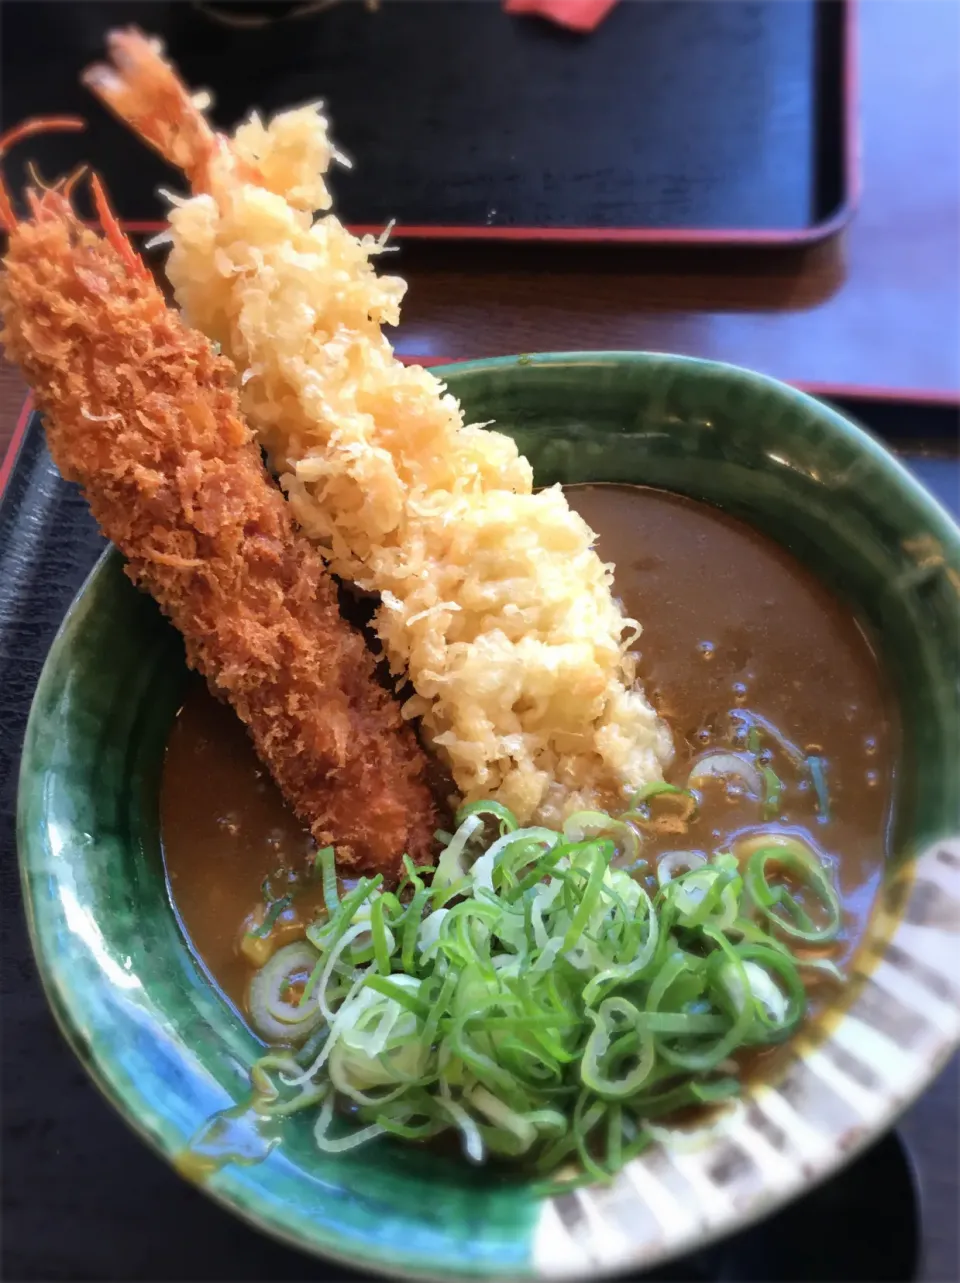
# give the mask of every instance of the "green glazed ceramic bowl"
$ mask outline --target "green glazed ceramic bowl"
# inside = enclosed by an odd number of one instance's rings
[[[206,1191],[257,1226],[304,1248],[382,1272],[437,1277],[574,1276],[646,1267],[755,1219],[824,1177],[885,1127],[934,1075],[960,1037],[960,640],[960,532],[926,492],[869,436],[821,404],[768,378],[707,362],[639,354],[581,354],[504,359],[446,367],[440,372],[471,418],[512,434],[533,463],[538,482],[622,481],[665,487],[718,505],[769,533],[855,604],[874,629],[900,701],[906,737],[895,858],[846,1008],[824,1037],[800,1045],[782,1081],[751,1089],[744,1108],[724,1118],[709,1146],[694,1152],[658,1146],[630,1164],[612,1185],[549,1200],[432,1153],[382,1143],[336,1157],[315,1152],[309,1119],[288,1119],[279,1145],[262,1161],[231,1162],[205,1177]],[[153,604],[126,581],[118,554],[103,557],[74,604],[52,648],[37,690],[24,747],[19,804],[19,844],[25,897],[39,969],[64,1034],[108,1098],[159,1153],[175,1162],[209,1116],[244,1100],[258,1045],[210,987],[185,946],[166,896],[158,830],[158,786],[163,748],[185,678],[182,646]],[[261,1137],[236,1138],[248,1161],[265,1152]]]

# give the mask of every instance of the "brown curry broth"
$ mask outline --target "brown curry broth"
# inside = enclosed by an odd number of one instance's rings
[[[667,778],[683,784],[693,758],[710,747],[730,746],[735,725],[728,712],[738,706],[764,716],[804,751],[822,752],[828,763],[830,821],[819,824],[810,783],[769,740],[773,766],[785,784],[779,816],[784,824],[808,831],[821,848],[835,855],[847,922],[840,962],[851,955],[871,910],[886,853],[897,737],[893,711],[877,661],[851,612],[778,545],[717,509],[657,490],[617,485],[569,487],[570,502],[598,533],[599,556],[617,565],[615,587],[627,613],[643,622],[638,673],[656,707],[672,726],[677,755]],[[252,966],[238,949],[246,923],[264,911],[261,883],[281,865],[301,872],[310,866],[315,848],[258,761],[239,721],[197,681],[191,688],[171,735],[164,770],[161,803],[163,845],[171,896],[187,937],[219,988],[242,1009]],[[706,789],[702,809],[685,835],[654,837],[645,854],[678,847],[709,850],[728,843],[738,831],[761,823],[757,804],[714,785]],[[280,920],[281,939],[298,937],[323,900],[316,885],[299,894]]]
[[[165,759],[161,793],[161,833],[170,894],[187,937],[216,984],[237,1006],[244,1006],[248,980],[255,969],[238,947],[251,914],[261,918],[266,907],[262,889],[264,879],[282,868],[303,874],[312,862],[317,847],[282,798],[280,792],[258,760],[243,725],[228,706],[217,702],[200,679],[194,679],[172,730]],[[313,884],[296,896],[273,928],[281,937],[298,938],[323,902],[319,885]]]

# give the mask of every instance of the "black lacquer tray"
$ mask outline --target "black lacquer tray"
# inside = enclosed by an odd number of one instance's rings
[[[224,25],[241,6],[140,0],[51,4],[6,0],[0,11],[4,63],[0,109],[5,127],[36,114],[69,112],[89,119],[87,136],[44,137],[17,151],[8,166],[15,191],[29,152],[48,176],[69,170],[83,157],[104,174],[123,220],[133,231],[154,228],[165,212],[155,190],[181,181],[105,113],[77,83],[81,68],[102,55],[106,30],[132,23],[163,37],[190,84],[214,91],[216,120],[230,126],[254,107],[269,111],[319,97],[328,102],[338,143],[358,164],[334,177],[337,209],[356,228],[378,229],[395,219],[397,236],[666,243],[798,244],[824,237],[842,225],[855,202],[858,179],[854,0],[622,0],[593,34],[580,36],[537,19],[507,15],[496,0],[382,0],[375,13],[358,0],[347,0],[291,18],[311,6],[282,4],[267,25]]]

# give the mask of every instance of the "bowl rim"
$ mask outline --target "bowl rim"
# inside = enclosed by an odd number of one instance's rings
[[[904,489],[960,568],[960,526],[940,503],[872,433],[826,403],[779,380],[741,366],[677,354],[634,351],[571,351],[524,354],[446,363],[431,370],[444,385],[451,374],[513,373],[525,368],[665,366],[675,369],[705,370],[719,376],[766,389],[813,414],[856,448],[863,450]],[[177,1171],[175,1152],[143,1124],[136,1109],[137,1093],[112,1081],[95,1053],[86,1056],[83,1037],[72,1015],[70,978],[38,921],[28,874],[34,838],[25,831],[23,797],[30,787],[24,751],[18,780],[17,823],[18,865],[30,942],[46,1001],[65,1040],[101,1094],[145,1145]],[[947,1038],[914,1087],[880,1118],[864,1126],[864,1134],[846,1148],[834,1147],[831,1159],[811,1177],[806,1174],[802,1189],[764,1190],[743,1209],[736,1209],[716,1224],[700,1226],[695,1238],[661,1242],[654,1251],[589,1266],[596,1277],[614,1277],[631,1268],[648,1269],[745,1229],[838,1174],[920,1097],[960,1043],[960,1024],[951,1038]],[[456,1274],[400,1265],[390,1259],[390,1247],[375,1247],[371,1258],[340,1249],[337,1236],[323,1242],[306,1242],[297,1231],[261,1214],[256,1207],[204,1182],[192,1181],[205,1195],[259,1231],[295,1249],[350,1267],[406,1279],[443,1280],[453,1277],[506,1281],[562,1276],[539,1267],[532,1252],[524,1269],[502,1272],[485,1266]],[[90,604],[89,591],[106,566],[120,555],[111,544],[100,555],[70,605],[47,653],[32,701],[24,738],[24,750],[37,735],[36,721],[42,693],[64,661],[63,649]]]
[[[639,367],[662,364],[680,370],[700,370],[770,391],[817,416],[844,440],[866,450],[873,460],[893,477],[915,503],[942,528],[941,533],[955,556],[960,560],[960,523],[890,450],[879,437],[854,418],[814,395],[768,374],[732,363],[682,354],[640,350],[600,349],[538,352],[445,362],[437,367],[425,367],[445,385],[447,376],[522,369],[546,369],[566,366],[612,368],[625,365]]]

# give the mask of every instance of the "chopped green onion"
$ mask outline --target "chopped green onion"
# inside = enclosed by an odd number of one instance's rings
[[[415,1015],[422,1019],[428,1014],[423,1001],[400,985],[379,975],[372,974],[367,977],[365,988],[391,999]]]
[[[746,785],[747,791],[751,797],[760,799],[763,789],[762,777],[756,762],[749,756],[727,750],[720,750],[707,753],[695,762],[688,776],[688,788],[699,788],[705,780],[739,779]]]
[[[455,824],[458,828],[468,816],[490,816],[499,822],[501,836],[513,831],[518,827],[518,823],[511,811],[500,803],[492,800],[474,802],[461,806],[455,817]]]
[[[630,863],[637,861],[641,853],[641,840],[636,828],[630,823],[622,819],[613,819],[605,813],[596,811],[580,811],[569,816],[564,822],[562,831],[565,839],[574,842],[579,842],[588,838],[609,837],[616,843],[618,856],[620,860]]]
[[[320,1150],[327,1153],[342,1153],[358,1147],[383,1134],[384,1128],[378,1124],[373,1124],[339,1139],[332,1139],[329,1135],[330,1126],[333,1120],[333,1104],[329,1096],[324,1099],[314,1132],[314,1140]]]
[[[246,934],[257,939],[264,939],[269,935],[282,913],[291,906],[293,897],[288,894],[274,901],[268,908],[263,921],[259,926],[249,929]]]
[[[471,839],[483,830],[483,819],[480,815],[470,814],[465,816],[447,845],[440,859],[433,881],[433,886],[440,889],[465,877],[467,872],[463,859],[467,846]]]
[[[424,887],[416,892],[409,908],[408,914],[404,922],[404,927],[402,937],[402,945],[401,966],[406,973],[411,974],[413,968],[415,947],[422,920],[422,913],[430,898],[430,890]]]
[[[795,959],[797,967],[802,970],[815,971],[827,977],[840,983],[846,983],[847,978],[842,970],[830,959],[820,957],[810,958],[800,956]]]
[[[768,765],[761,768],[764,790],[763,810],[766,819],[772,819],[776,817],[779,811],[783,787],[781,780]]]
[[[750,743],[750,731],[754,729],[760,730],[774,740],[792,763],[799,768],[803,768],[805,761],[805,756],[797,746],[785,736],[772,722],[760,715],[744,709],[733,709],[729,716],[741,722],[747,729],[748,747]]]
[[[801,969],[835,973],[830,958],[794,958],[793,946],[822,946],[840,933],[841,909],[828,870],[813,849],[778,830],[741,837],[732,852],[673,852],[660,857],[654,898],[647,891],[651,871],[639,861],[636,878],[615,863],[622,852],[640,850],[632,820],[649,823],[649,810],[615,818],[593,810],[569,816],[562,831],[518,826],[512,814],[494,801],[462,807],[432,879],[406,856],[397,892],[383,891],[380,878],[362,878],[351,892],[338,899],[332,848],[317,853],[329,916],[311,924],[296,956],[282,950],[255,976],[273,1040],[305,1043],[300,1053],[269,1053],[254,1072],[256,1108],[269,1115],[320,1106],[314,1135],[320,1148],[337,1154],[385,1134],[412,1141],[456,1132],[470,1161],[525,1155],[540,1174],[573,1162],[592,1180],[606,1180],[661,1133],[653,1119],[730,1098],[740,1087],[728,1064],[741,1049],[779,1043],[797,1027],[806,1008]],[[634,808],[680,799],[688,819],[697,801],[689,791],[658,781],[632,799]],[[340,1135],[334,1108],[339,1099],[354,1105],[360,1129]],[[764,773],[766,804],[772,805],[778,779]],[[290,994],[309,975],[298,1003]]]
[[[690,851],[671,851],[660,856],[657,866],[657,876],[658,884],[662,887],[674,877],[678,870],[688,871],[693,868],[706,864],[708,858],[702,852]]]
[[[293,1096],[285,1095],[271,1076],[270,1071],[295,1075],[299,1070],[299,1064],[291,1055],[270,1053],[256,1062],[251,1070],[251,1079],[254,1090],[252,1106],[255,1113],[270,1117],[278,1117],[290,1114],[320,1103],[329,1091],[329,1083],[304,1083]]]
[[[822,758],[814,755],[806,758],[806,763],[815,792],[817,802],[818,822],[823,823],[829,822],[830,816],[830,807],[828,787],[826,781],[825,764]]]
[[[641,1014],[633,1003],[623,998],[604,999],[597,1012],[589,1012],[595,1026],[588,1039],[581,1063],[581,1078],[585,1086],[603,1099],[621,1099],[635,1094],[649,1076],[654,1066],[656,1054],[652,1032],[642,1022]],[[612,1070],[618,1066],[623,1067],[624,1062],[631,1066],[615,1077]]]
[[[317,952],[305,941],[299,941],[278,950],[273,956],[255,975],[250,983],[249,1006],[252,1023],[257,1031],[263,1038],[282,1043],[301,1042],[319,1026],[322,1020],[322,1013],[315,1003],[311,1003],[305,989],[297,1002],[289,1001],[291,977],[309,975],[317,962]]]
[[[809,944],[822,944],[835,940],[842,926],[842,911],[838,895],[828,874],[814,853],[797,839],[786,839],[774,845],[761,846],[749,856],[744,876],[745,885],[752,902],[779,932]],[[790,875],[805,893],[812,893],[823,918],[819,925],[812,919],[803,903],[781,882],[772,884],[767,877],[770,866],[779,867]]]
[[[388,945],[387,929],[384,924],[384,906],[382,897],[378,897],[371,902],[370,911],[370,922],[374,953],[374,959],[378,970],[381,976],[388,976],[391,971],[390,949]]]
[[[613,854],[612,843],[596,843],[591,852],[593,859],[589,876],[580,894],[575,910],[564,938],[562,947],[565,952],[572,949],[589,923],[594,910],[600,898],[602,885],[608,864]]]
[[[697,795],[689,788],[682,788],[662,781],[649,784],[635,793],[627,810],[619,819],[644,828],[649,827],[661,832],[683,832],[697,811],[699,803]],[[680,803],[675,813],[652,805],[658,799]],[[662,813],[655,814],[655,809]]]
[[[654,797],[665,795],[684,795],[686,790],[663,781],[648,784],[634,793],[627,808],[628,812],[634,810],[638,807],[645,804]]]
[[[339,900],[335,866],[335,852],[333,846],[326,846],[318,851],[315,857],[314,865],[315,871],[319,872],[322,878],[322,890],[326,909],[329,915],[333,915],[339,906]]]

